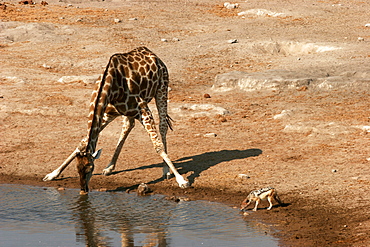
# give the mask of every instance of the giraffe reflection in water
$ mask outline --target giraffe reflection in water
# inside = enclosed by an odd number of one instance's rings
[[[95,202],[91,202],[88,196],[80,196],[77,201],[73,211],[74,217],[76,221],[76,241],[83,243],[87,246],[91,247],[100,246],[116,246],[117,242],[112,240],[112,236],[109,236],[109,232],[113,231],[120,234],[121,242],[121,247],[130,247],[137,246],[137,240],[135,246],[135,236],[139,236],[140,246],[159,246],[157,247],[168,246],[166,232],[167,232],[166,225],[163,216],[167,222],[170,218],[170,216],[166,216],[168,212],[158,212],[161,216],[161,222],[158,221],[156,217],[152,218],[149,215],[140,217],[139,214],[146,214],[142,211],[142,207],[139,211],[135,208],[128,205],[124,206],[123,202],[117,198],[117,202],[110,201],[112,209],[114,207],[115,211],[107,209],[103,210],[100,210],[94,206]],[[143,219],[138,221],[139,218]]]

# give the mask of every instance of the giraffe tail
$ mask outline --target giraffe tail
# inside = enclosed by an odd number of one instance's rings
[[[168,115],[166,115],[166,122],[171,131],[173,131],[173,124],[171,124],[175,121]]]

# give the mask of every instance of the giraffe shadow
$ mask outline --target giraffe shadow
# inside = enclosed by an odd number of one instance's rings
[[[180,173],[186,173],[191,172],[193,173],[189,176],[187,178],[190,184],[194,183],[195,178],[199,177],[201,173],[214,166],[223,162],[224,162],[258,156],[262,154],[262,150],[258,149],[249,149],[245,150],[224,150],[211,152],[207,152],[202,154],[186,157],[184,157],[175,161],[175,165],[178,169]]]
[[[201,173],[214,166],[221,163],[233,160],[244,159],[251,157],[255,157],[261,155],[263,150],[257,149],[248,149],[244,150],[225,150],[209,152],[204,153],[197,155],[190,156],[181,158],[174,161],[173,162],[180,174],[192,173],[187,178],[190,184],[193,184],[196,178],[200,176]],[[158,167],[163,167],[163,162],[155,164],[143,166],[131,169],[127,169],[118,171],[114,171],[111,175],[118,174],[124,172],[138,170],[148,169]],[[150,184],[154,184],[164,180],[164,178],[162,177],[147,183]],[[118,188],[115,190],[124,190],[128,188]],[[137,185],[129,187],[129,189],[137,187]]]

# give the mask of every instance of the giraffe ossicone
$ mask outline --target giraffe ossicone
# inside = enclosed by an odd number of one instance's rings
[[[115,54],[111,56],[102,78],[101,82],[97,83],[96,87],[91,97],[88,122],[87,135],[81,142],[77,149],[55,170],[44,177],[44,181],[52,180],[59,176],[62,171],[70,164],[73,159],[77,157],[77,167],[80,179],[81,194],[87,194],[89,189],[88,185],[94,169],[94,160],[100,157],[101,150],[95,151],[100,132],[111,122],[119,116],[122,116],[122,131],[115,151],[110,163],[103,171],[103,175],[108,175],[112,173],[115,168],[117,160],[126,139],[135,124],[135,120],[139,121],[147,131],[157,153],[163,158],[164,162],[163,175],[167,178],[170,170],[174,175],[177,182],[181,188],[187,188],[190,184],[179,173],[168,156],[167,149],[166,135],[169,127],[171,128],[171,119],[167,113],[168,86],[169,80],[167,68],[163,62],[153,53],[145,47],[139,47],[127,53],[121,54]],[[147,105],[154,97],[159,117],[159,131],[161,138],[159,138],[151,111]]]

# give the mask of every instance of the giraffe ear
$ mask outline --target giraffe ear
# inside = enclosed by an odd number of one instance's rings
[[[94,159],[98,159],[100,157],[102,150],[103,149],[100,149],[94,153],[93,156]]]

